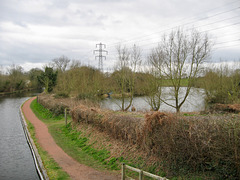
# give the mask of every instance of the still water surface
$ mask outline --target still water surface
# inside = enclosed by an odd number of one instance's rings
[[[36,171],[31,152],[27,143],[22,126],[19,113],[19,108],[22,103],[28,99],[28,97],[0,97],[0,180],[13,180],[17,179],[26,180],[32,180],[39,179],[38,175]]]
[[[203,89],[196,88],[192,88],[189,95],[186,100],[184,104],[182,106],[180,111],[183,112],[191,112],[200,111],[204,110],[205,106],[204,99],[205,94]],[[139,111],[143,111],[150,110],[151,108],[149,104],[147,102],[147,97],[134,97],[133,102],[133,106]],[[101,102],[101,107],[113,110],[120,110],[121,101],[119,99],[111,98],[107,98]],[[162,96],[165,100],[166,99],[167,103],[174,105],[175,101],[173,99],[172,88],[170,87],[163,87],[162,90]],[[170,112],[174,112],[176,111],[174,108],[162,103],[160,109],[160,111]],[[180,100],[183,99],[184,95],[185,95],[186,89],[185,87],[181,87],[180,92]]]

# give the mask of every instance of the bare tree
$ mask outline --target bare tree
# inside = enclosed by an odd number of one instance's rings
[[[117,84],[118,85],[121,96],[121,105],[120,107],[122,111],[127,111],[130,107],[132,103],[131,98],[129,104],[126,108],[125,106],[126,94],[126,92],[131,91],[131,89],[129,89],[129,77],[130,71],[129,67],[130,53],[127,47],[121,47],[121,45],[119,45],[116,47],[118,55],[117,74],[116,78]]]
[[[60,72],[65,72],[70,62],[70,59],[67,57],[63,55],[61,57],[53,59],[52,62],[53,60],[53,65],[56,69],[62,71]]]
[[[135,90],[135,86],[136,72],[141,69],[140,68],[142,63],[141,50],[139,47],[134,44],[132,48],[131,54],[130,57],[130,68],[132,71],[130,78],[132,79],[130,81],[131,85],[130,83],[131,89],[131,97],[130,99],[132,103],[130,104],[133,105],[133,99]],[[133,107],[132,105],[132,109],[135,109],[134,105]]]
[[[155,50],[154,48],[149,56],[148,55],[147,66],[149,67],[148,72],[148,78],[147,87],[145,87],[147,95],[146,99],[147,103],[151,106],[152,110],[157,111],[161,108],[160,107],[162,100],[162,75],[161,71],[158,70],[161,69],[163,61],[163,54],[160,48],[155,48]]]
[[[134,73],[135,72],[136,72],[138,69],[139,71],[142,63],[141,49],[137,46],[134,44],[132,48],[130,61],[130,67]]]
[[[126,46],[122,47],[119,45],[117,46],[118,58],[117,71],[118,71],[116,80],[117,80],[118,85],[121,95],[121,106],[120,106],[122,111],[126,111],[131,107],[133,100],[134,91],[135,83],[135,74],[137,70],[141,63],[141,52],[139,48],[135,45],[133,46],[132,51],[129,51]],[[126,102],[126,98],[130,98],[129,99],[128,103]]]
[[[78,68],[82,66],[82,64],[80,60],[72,60],[70,65],[70,69]]]
[[[175,106],[169,103],[162,99],[164,103],[176,109],[177,112],[180,112],[180,109],[186,100],[189,94],[194,80],[197,76],[200,70],[200,66],[210,55],[212,43],[210,41],[206,33],[201,33],[196,30],[188,31],[184,31],[180,29],[171,32],[169,36],[164,36],[159,44],[159,49],[161,49],[162,57],[161,56],[162,65],[158,68],[162,75],[171,83],[173,96],[174,94]],[[183,97],[180,97],[181,84],[183,80],[187,81],[186,90]]]

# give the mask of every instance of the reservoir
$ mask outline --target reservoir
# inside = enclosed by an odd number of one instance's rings
[[[29,97],[0,97],[0,180],[13,180],[17,179],[26,180],[38,180],[39,178],[36,170],[31,152],[27,143],[21,122],[19,113],[19,109],[22,103],[26,101]]]
[[[182,112],[196,112],[203,111],[205,108],[205,103],[204,99],[205,97],[205,93],[204,89],[196,88],[191,88],[191,90],[185,102],[182,106],[180,110]],[[149,104],[148,105],[148,100],[146,96],[141,96],[143,97],[134,97],[133,100],[133,106],[135,107],[137,111],[149,111],[151,108]],[[121,103],[121,99],[111,98],[106,98],[108,99],[104,99],[101,103],[101,107],[104,108],[114,110],[120,110]],[[162,98],[166,100],[166,102],[172,105],[176,105],[174,104],[175,102],[172,87],[163,87],[162,90]],[[174,108],[167,105],[162,102],[160,107],[160,111],[163,112],[177,112]],[[181,87],[180,90],[179,96],[179,100],[182,100],[184,96],[186,91],[186,87]],[[130,100],[125,100],[128,102]]]

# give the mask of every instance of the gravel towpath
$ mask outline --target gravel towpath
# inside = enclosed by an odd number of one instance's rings
[[[36,137],[38,142],[43,149],[48,152],[48,153],[59,165],[63,170],[69,174],[72,179],[77,180],[116,180],[121,179],[119,178],[121,177],[110,174],[106,174],[108,173],[98,171],[92,168],[85,165],[81,164],[75,160],[67,154],[57,145],[52,137],[48,131],[48,127],[41,121],[37,118],[30,108],[30,103],[36,98],[31,98],[31,99],[24,103],[22,109],[25,116],[33,125],[35,129],[36,133]]]

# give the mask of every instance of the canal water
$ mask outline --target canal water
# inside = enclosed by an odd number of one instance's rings
[[[205,100],[204,102],[205,93],[204,89],[196,88],[191,88],[191,90],[185,102],[182,106],[180,110],[182,111],[180,112],[196,112],[203,111],[205,108]],[[149,106],[147,97],[143,96],[144,97],[134,97],[133,102],[133,106],[139,111],[147,111],[151,109],[150,104]],[[114,110],[120,110],[121,102],[121,100],[113,98],[106,98],[108,99],[104,99],[101,103],[101,107],[104,108]],[[172,105],[176,105],[174,104],[175,102],[172,87],[163,87],[162,90],[162,98],[166,100],[166,102]],[[165,112],[176,112],[176,109],[167,105],[161,102],[160,111]],[[179,99],[182,100],[184,96],[186,91],[186,87],[181,87],[179,95]]]
[[[39,178],[37,173],[35,167],[32,155],[26,140],[20,118],[19,112],[19,108],[23,102],[27,100],[29,97],[19,97],[0,97],[0,180],[13,180],[17,179],[26,180],[38,180]]]

